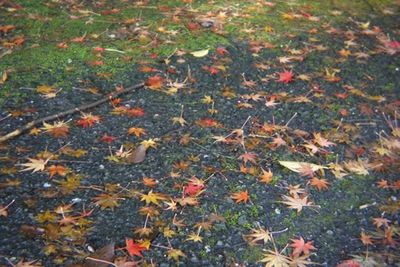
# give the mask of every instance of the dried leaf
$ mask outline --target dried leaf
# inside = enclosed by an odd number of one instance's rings
[[[141,144],[135,149],[127,159],[128,159],[128,162],[133,163],[140,163],[144,161],[146,154],[147,149],[145,145]]]

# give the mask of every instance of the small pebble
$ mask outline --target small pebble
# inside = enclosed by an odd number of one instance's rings
[[[328,230],[325,232],[329,235],[333,235],[334,234],[332,230]]]
[[[105,167],[104,165],[100,164],[99,167],[99,169],[103,170]]]
[[[46,182],[46,183],[43,184],[43,186],[44,188],[48,188],[52,186],[51,184]]]

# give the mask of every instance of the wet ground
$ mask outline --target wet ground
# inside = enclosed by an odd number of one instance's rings
[[[15,3],[0,1],[1,12],[8,15],[1,25],[1,79],[0,135],[8,133],[30,121],[95,101],[114,91],[144,82],[144,87],[89,110],[38,125],[15,138],[0,144],[0,263],[6,266],[20,266],[34,260],[29,266],[107,266],[112,263],[116,266],[238,266],[364,266],[399,266],[399,183],[400,129],[398,125],[400,71],[399,4],[386,2],[342,3],[312,4],[306,1],[273,2],[220,1],[146,2],[80,3],[72,1],[48,2],[41,6],[27,2]],[[37,24],[24,24],[23,14]],[[295,243],[305,239],[305,247]],[[54,24],[59,25],[59,32],[53,30]]]

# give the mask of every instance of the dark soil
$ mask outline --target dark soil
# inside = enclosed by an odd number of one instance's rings
[[[244,235],[259,227],[282,233],[274,234],[274,245],[280,250],[299,237],[312,241],[317,250],[309,257],[316,265],[334,266],[368,250],[381,266],[399,266],[399,247],[376,237],[376,242],[367,248],[360,240],[360,232],[376,233],[373,218],[386,217],[393,228],[399,230],[399,208],[392,213],[383,211],[382,206],[390,200],[398,201],[398,188],[381,189],[376,184],[382,179],[394,183],[399,180],[399,149],[379,157],[375,149],[383,139],[393,135],[390,122],[395,126],[399,119],[400,71],[399,52],[392,54],[378,48],[381,44],[376,34],[367,35],[353,22],[335,25],[338,34],[327,33],[328,27],[310,36],[309,32],[300,32],[273,48],[265,48],[256,54],[252,52],[253,43],[236,39],[231,40],[225,55],[219,55],[214,48],[206,57],[196,58],[189,54],[171,57],[168,65],[161,61],[145,65],[155,68],[157,72],[143,73],[140,68],[143,64],[131,63],[115,79],[105,80],[89,72],[74,82],[75,89],[62,90],[55,98],[46,99],[34,90],[25,90],[23,98],[6,98],[0,110],[1,119],[14,110],[22,113],[0,121],[0,133],[4,134],[32,120],[95,101],[101,96],[86,92],[78,88],[98,87],[102,96],[120,85],[127,87],[144,81],[157,74],[165,79],[162,89],[152,90],[147,87],[122,97],[119,106],[143,108],[145,115],[137,117],[112,114],[113,107],[110,102],[89,111],[101,117],[101,121],[86,129],[76,125],[79,114],[61,119],[69,122],[70,130],[66,137],[56,138],[42,131],[38,136],[26,133],[0,146],[0,205],[5,206],[13,200],[6,216],[0,216],[0,256],[5,257],[0,263],[7,266],[20,260],[38,260],[45,266],[80,264],[91,251],[115,242],[117,248],[125,247],[125,238],[144,239],[133,231],[143,226],[147,217],[138,211],[145,206],[140,195],[151,191],[166,194],[166,200],[181,198],[186,182],[193,176],[205,180],[205,191],[198,196],[199,205],[178,207],[177,211],[166,210],[166,203],[148,205],[160,213],[150,217],[147,224],[153,231],[148,238],[151,243],[150,249],[143,252],[143,262],[166,266],[233,266],[238,263],[247,266],[262,266],[263,249],[273,249],[272,243],[260,246],[250,246],[242,239]],[[330,182],[327,190],[319,191],[308,183],[309,178],[284,168],[277,161],[309,162],[326,166],[330,163],[344,163],[353,160],[369,160],[371,165],[382,164],[382,169],[369,166],[367,176],[347,170],[348,175],[338,180],[329,169],[322,176]],[[29,158],[39,158],[38,153],[44,151],[56,154],[47,165],[63,165],[76,175],[81,175],[80,186],[66,192],[59,182],[68,179],[57,174],[50,180],[48,169],[34,173],[20,171]],[[149,148],[143,163],[135,164],[107,159],[111,152],[115,154],[122,146],[135,148],[142,140],[157,139],[157,148]],[[252,174],[239,170],[242,162],[239,158],[245,152],[240,144],[215,143],[214,136],[226,136],[243,125],[247,151],[257,153],[256,163],[246,163],[247,168],[253,167],[258,171]],[[289,185],[301,185],[317,207],[305,207],[299,213],[280,202]],[[399,40],[399,16],[369,17],[370,27],[378,27],[393,40]],[[91,223],[60,224],[61,214],[56,212],[56,207],[73,203],[71,216],[78,216],[80,212],[94,210],[86,219]],[[313,140],[313,133],[320,133],[335,145],[326,148],[327,152],[310,155],[302,145]],[[187,240],[189,234],[197,231],[195,224],[209,219],[211,214],[221,215],[224,219],[201,231],[202,243]],[[103,209],[94,203],[93,198],[104,192],[119,195],[118,207]],[[278,61],[278,57],[290,55],[289,49],[299,49],[304,60],[283,64]],[[230,197],[233,193],[248,190],[251,202],[237,204]],[[77,158],[59,152],[65,146],[88,151],[84,156]],[[165,247],[179,249],[186,255],[178,262],[168,258]],[[268,185],[259,181],[260,168],[273,171],[273,180]],[[278,72],[293,70],[294,80],[287,84],[278,81]],[[173,95],[167,94],[168,82],[184,82],[186,86]],[[143,127],[147,134],[137,138],[126,133],[130,127]],[[340,69],[338,82],[327,81],[325,70]],[[268,133],[259,130],[264,123],[288,127]],[[286,141],[286,145],[276,148],[271,147],[272,138],[278,135]],[[54,215],[55,221],[40,222],[37,216],[47,211]],[[144,186],[142,177],[151,177],[159,182],[154,188]],[[219,122],[220,127],[206,127],[199,122],[204,118]],[[187,125],[173,124],[171,119],[180,116],[182,108]],[[210,114],[211,105],[201,101],[206,96],[211,96],[217,113]],[[276,97],[278,105],[268,108],[265,103],[271,96]],[[111,144],[100,140],[104,134],[117,137]],[[204,66],[225,66],[213,75]],[[245,100],[247,94],[260,94],[261,101]],[[345,48],[344,41],[354,40],[359,46]],[[369,55],[368,59],[357,58],[354,53],[362,51]],[[337,54],[342,49],[348,49],[352,53],[348,57]],[[20,180],[19,186],[7,186],[7,180]],[[176,232],[173,237],[166,237],[165,228],[170,228]],[[296,129],[304,131],[310,135],[304,138],[295,134]],[[190,143],[182,144],[181,138],[190,133]],[[184,219],[185,226],[172,225],[174,220]],[[119,257],[128,254],[122,249],[117,249],[115,254]],[[318,52],[314,45],[324,45],[328,50]],[[302,74],[310,75],[310,81],[300,79]],[[399,243],[399,232],[395,232],[392,237]],[[239,105],[247,102],[253,106],[246,108]],[[377,101],[373,96],[385,97],[384,101]],[[25,86],[33,89],[42,82]],[[243,84],[245,80],[254,82],[253,86]],[[226,96],[227,87],[233,93],[231,97]],[[350,38],[347,31],[354,31],[354,39]],[[362,94],[345,87],[356,87]],[[55,234],[49,229],[49,225],[56,227]],[[268,66],[264,71],[256,63]],[[349,94],[344,98],[336,96],[342,93]],[[179,177],[173,178],[171,173],[180,173]],[[290,256],[290,246],[284,254]],[[49,72],[47,81],[53,80]],[[320,40],[313,43],[310,37]]]

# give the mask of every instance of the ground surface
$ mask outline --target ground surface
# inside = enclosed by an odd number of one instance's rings
[[[0,266],[136,266],[337,266],[399,266],[400,155],[399,98],[400,70],[399,1],[52,1],[0,1],[0,136],[8,133],[30,121],[100,99],[110,93],[145,81],[145,86],[90,110],[40,124],[16,138],[0,144]]]

